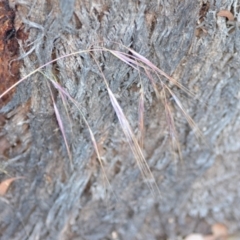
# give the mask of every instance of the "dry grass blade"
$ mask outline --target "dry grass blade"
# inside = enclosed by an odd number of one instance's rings
[[[28,74],[24,77],[22,78],[14,84],[0,95],[0,99],[7,94],[13,89],[19,85],[21,83],[34,74],[41,71],[41,69],[42,69],[47,66],[61,59],[62,59],[79,54],[89,52],[89,50],[82,50],[75,52],[61,56],[48,62],[45,64],[44,64]]]
[[[47,83],[50,93],[54,108],[55,115],[57,120],[58,124],[59,127],[64,140],[67,151],[71,165],[73,168],[72,161],[72,157],[69,145],[67,139],[63,123],[61,117],[60,113],[56,105],[55,99],[54,99],[52,91],[50,85],[49,87],[49,83],[48,85]],[[48,79],[49,79],[49,77],[41,71],[38,71],[42,74]]]
[[[160,99],[161,101],[161,97],[157,88],[157,86],[153,77],[149,70],[146,68],[144,68],[145,72],[153,87],[155,93],[159,101]]]
[[[177,146],[178,152],[180,159],[181,160],[182,160],[182,156],[181,151],[180,144],[178,140],[177,132],[175,126],[174,120],[168,103],[165,89],[166,89],[167,86],[161,81],[160,76],[156,73],[155,73],[160,81],[160,82],[162,86],[162,91],[161,89],[162,94],[160,94],[157,88],[157,86],[153,77],[150,71],[146,68],[144,68],[146,74],[152,85],[156,95],[159,100],[163,101],[164,106],[165,108],[166,120],[169,128],[171,139],[172,145],[174,149],[175,144]]]
[[[117,51],[113,50],[106,49],[106,51],[108,51],[113,55],[130,66],[135,69],[138,70],[140,70],[134,65],[136,65],[136,61],[128,56],[127,54]]]
[[[72,165],[72,157],[70,149],[66,136],[63,124],[59,111],[53,98],[52,97],[53,101],[53,104],[56,117],[58,124],[64,140],[66,148],[67,148],[68,155],[71,163]]]
[[[145,69],[145,72],[148,77],[148,78],[153,86],[153,88],[158,99],[162,101],[165,108],[166,121],[169,129],[172,144],[173,150],[175,146],[177,146],[178,152],[179,157],[182,162],[182,156],[180,144],[178,139],[177,132],[175,126],[174,120],[170,109],[165,90],[167,86],[163,83],[157,73],[156,74],[158,77],[162,86],[161,93],[161,95],[159,92],[157,88],[157,86],[152,75],[148,69]]]
[[[144,143],[144,92],[142,84],[141,86],[139,102],[138,113],[139,111],[139,129],[140,133],[139,140],[141,149],[143,149]]]
[[[138,70],[140,82],[140,93],[138,109],[138,119],[139,117],[138,121],[139,137],[139,144],[142,150],[144,146],[144,86],[142,81],[139,67],[138,66]]]
[[[157,88],[157,86],[151,73],[152,72],[156,74],[159,79],[163,89],[162,89],[165,93],[165,88],[167,89],[183,113],[189,124],[193,130],[197,133],[197,137],[203,139],[203,136],[201,132],[191,117],[187,114],[182,105],[180,101],[168,86],[161,81],[159,74],[163,76],[168,79],[171,83],[177,86],[189,95],[193,97],[195,95],[185,87],[173,78],[168,75],[163,71],[157,67],[151,62],[146,58],[133,50],[129,48],[125,48],[128,49],[134,56],[135,57],[116,51],[109,51],[121,60],[131,66],[134,65],[134,68],[138,70],[139,67],[142,67],[144,69],[145,73],[150,81],[152,85],[156,95],[158,99],[162,99]],[[164,102],[166,114],[166,116],[169,126],[170,131],[172,138],[172,143],[177,145],[178,151],[180,155],[180,158],[182,158],[181,155],[180,146],[177,135],[173,118],[171,112],[167,103],[166,95],[164,92]],[[140,64],[143,63],[144,65]]]
[[[163,71],[157,67],[151,62],[148,59],[136,52],[132,49],[128,48],[128,49],[136,58],[147,66],[153,71],[158,73],[166,78],[172,83],[177,86],[181,89],[188,94],[192,96],[194,96],[192,92],[181,84],[176,80],[168,75]]]
[[[66,97],[76,106],[80,113],[85,123],[88,128],[90,134],[91,140],[94,146],[94,149],[96,153],[100,164],[103,171],[105,177],[110,187],[111,187],[111,185],[108,179],[104,168],[103,163],[101,159],[96,140],[92,131],[86,119],[78,105],[77,101],[71,97],[67,91],[56,81],[44,74],[39,70],[39,72],[43,74],[53,85],[58,91],[62,97],[63,101],[65,101],[65,97]],[[60,114],[54,100],[52,92],[50,86],[49,87],[53,103],[56,116],[60,129],[64,138],[64,139],[71,162],[72,162],[72,157],[69,146],[67,141],[65,132],[62,121],[60,115]]]
[[[151,180],[154,184],[150,183],[148,183],[149,186],[153,193],[154,193],[156,189],[159,194],[160,192],[154,177],[145,159],[137,140],[135,137],[131,128],[128,121],[125,116],[122,110],[115,97],[110,88],[107,88],[110,99],[113,107],[117,115],[119,122],[124,133],[127,139],[129,145],[133,153],[143,177],[147,180]]]
[[[61,98],[65,111],[67,115],[67,117],[71,127],[71,134],[73,134],[72,126],[71,121],[71,120],[68,109],[69,109],[69,106],[65,96],[64,96],[62,92],[59,92]]]
[[[169,104],[167,100],[165,89],[165,87],[163,84],[163,90],[162,90],[164,102],[166,118],[169,129],[170,134],[173,148],[176,146],[177,146],[178,154],[181,161],[182,162],[183,162],[181,149],[180,144],[178,138],[177,132],[176,130],[174,121]]]
[[[152,71],[158,73],[163,76],[167,79],[173,84],[177,86],[189,95],[193,97],[194,95],[189,89],[185,87],[175,79],[171,77],[163,71],[160,69],[145,57],[138,53],[132,49],[119,43],[115,42],[113,42],[131,52],[132,55],[122,52],[114,50],[111,50],[104,48],[103,49],[110,52],[115,56],[121,60],[129,65],[131,64],[132,67],[136,69],[136,67],[132,65],[137,65],[142,67],[144,66],[140,64],[140,62],[144,64],[146,66]]]
[[[71,120],[68,109],[69,109],[68,103],[66,98],[64,94],[60,91],[59,92],[63,105],[68,118],[69,123],[71,124]],[[53,78],[55,82],[58,82],[56,77],[54,76],[56,75],[52,75]],[[72,124],[71,127],[71,133],[73,132],[72,129]]]
[[[104,166],[99,152],[96,139],[95,138],[92,130],[87,120],[84,115],[79,106],[79,103],[69,95],[69,94],[60,84],[56,82],[51,79],[49,79],[56,89],[69,99],[75,106],[78,110],[81,115],[82,118],[87,127],[90,134],[90,137],[93,144],[94,148],[95,151],[99,162],[104,174],[104,176],[106,180],[110,187],[111,187],[111,185],[108,178],[104,168]]]
[[[204,139],[204,137],[201,132],[200,130],[194,121],[185,110],[180,101],[177,97],[172,91],[171,89],[166,86],[166,87],[169,92],[180,109],[184,115],[189,124],[195,133],[198,139],[201,140],[199,139]]]
[[[73,99],[71,99],[71,100],[77,108],[79,111],[87,127],[90,134],[91,140],[93,144],[94,148],[95,151],[100,165],[102,169],[104,176],[110,188],[111,188],[111,185],[106,173],[106,171],[105,171],[102,159],[100,155],[100,153],[98,149],[97,142],[94,135],[92,130],[89,124],[84,115],[79,107],[77,102]],[[114,194],[113,190],[112,191]]]
[[[95,61],[104,80],[112,105],[117,116],[122,129],[136,160],[138,166],[144,179],[147,180],[147,185],[148,183],[149,188],[153,194],[156,192],[160,195],[160,191],[158,187],[154,177],[146,161],[141,149],[135,136],[134,135],[129,123],[123,112],[123,111],[114,95],[109,87],[108,83],[103,73],[99,64],[93,55],[92,56]]]

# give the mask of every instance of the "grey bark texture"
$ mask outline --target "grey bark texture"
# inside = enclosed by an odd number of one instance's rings
[[[61,114],[72,156],[72,168],[70,163],[65,144],[57,122],[46,77],[40,73],[36,73],[19,85],[12,101],[1,110],[7,118],[2,124],[1,133],[11,146],[6,159],[1,158],[1,179],[7,178],[6,171],[11,177],[24,176],[12,184],[7,194],[0,198],[0,232],[2,240],[37,239],[84,239],[88,240],[109,239],[173,239],[194,232],[208,233],[210,224],[217,222],[226,223],[231,233],[239,229],[240,215],[239,149],[240,117],[239,111],[240,41],[239,17],[240,6],[238,0],[183,1],[179,0],[140,1],[74,0],[19,0],[10,2],[11,7],[17,9],[16,24],[22,22],[29,34],[28,42],[20,42],[22,59],[21,77],[25,76],[33,70],[57,57],[93,47],[101,46],[115,50],[122,50],[116,42],[129,47],[144,56],[195,94],[192,98],[162,77],[161,79],[167,84],[181,101],[187,112],[197,124],[205,138],[199,142],[178,106],[171,96],[166,97],[174,119],[182,154],[182,162],[179,158],[177,149],[171,146],[171,138],[165,112],[165,104],[157,98],[152,85],[145,75],[140,75],[144,88],[145,107],[144,118],[144,154],[161,194],[152,194],[146,181],[142,176],[130,147],[124,135],[112,105],[104,82],[95,60],[99,63],[110,87],[127,117],[135,134],[138,135],[138,108],[140,93],[140,80],[138,72],[109,53],[96,51],[92,55],[84,53],[61,59],[43,69],[45,75],[54,77],[80,105],[97,141],[104,167],[111,186],[107,184],[92,143],[89,131],[81,115],[74,105],[69,102],[67,115],[58,91],[51,87],[58,108]],[[234,13],[235,21],[230,23],[226,18],[216,16],[219,9],[228,9]],[[210,8],[205,12],[200,10],[208,3]],[[205,15],[199,20],[201,14]]]

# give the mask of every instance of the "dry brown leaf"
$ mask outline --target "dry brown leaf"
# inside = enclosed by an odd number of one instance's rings
[[[0,196],[1,196],[5,195],[12,182],[18,179],[20,179],[23,177],[16,177],[14,178],[10,178],[5,180],[0,183]]]
[[[220,10],[217,14],[217,16],[224,17],[228,18],[229,21],[234,21],[234,15],[228,10]]]
[[[215,223],[217,224],[212,225],[212,229],[211,227],[213,235],[218,238],[219,237],[226,237],[228,234],[228,230],[226,226],[224,224],[220,223]]]

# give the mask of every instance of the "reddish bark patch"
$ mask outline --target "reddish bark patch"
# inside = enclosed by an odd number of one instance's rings
[[[18,42],[16,38],[16,32],[14,26],[15,12],[10,8],[7,0],[0,1],[0,93],[2,93],[14,84],[19,78],[19,61],[11,61],[18,57],[19,47]],[[10,101],[14,93],[14,89],[0,99],[0,107],[1,107]]]

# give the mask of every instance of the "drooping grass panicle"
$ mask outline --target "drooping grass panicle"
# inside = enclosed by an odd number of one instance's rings
[[[158,99],[163,100],[165,108],[167,123],[168,123],[173,142],[178,144],[178,149],[180,149],[174,122],[167,98],[166,92],[167,90],[183,113],[192,128],[195,130],[197,129],[196,125],[192,119],[184,109],[180,101],[170,88],[159,77],[159,75],[164,77],[172,84],[178,87],[192,97],[193,93],[176,80],[168,75],[151,62],[145,57],[128,47],[122,45],[118,43],[118,44],[126,49],[130,53],[126,53],[122,51],[113,50],[102,47],[96,47],[74,52],[64,55],[52,60],[36,69],[21,79],[0,95],[1,98],[19,84],[31,76],[45,67],[61,59],[80,54],[87,53],[91,54],[93,51],[108,52],[122,61],[140,73],[144,73],[148,78],[152,85]],[[98,63],[95,58],[95,61],[101,73],[106,86],[111,103],[115,111],[123,131],[136,160],[141,172],[145,179],[150,179],[154,181],[154,185],[150,185],[151,189],[158,188],[152,173],[145,159],[141,149],[143,146],[144,118],[144,91],[142,83],[140,79],[141,84],[139,104],[139,128],[142,135],[139,144],[123,111],[110,88],[108,83]],[[91,128],[82,112],[78,102],[70,96],[70,94],[55,80],[48,78],[52,84],[59,92],[66,110],[67,107],[65,103],[67,102],[65,98],[67,98],[77,107],[89,131],[92,142],[100,164],[106,178],[110,186],[100,155],[95,137]],[[63,123],[52,94],[51,92],[55,114],[66,145],[66,135],[64,130]],[[162,94],[158,91],[158,86],[154,78],[154,75],[159,78]]]
[[[58,124],[59,127],[64,140],[67,151],[71,165],[72,166],[73,166],[72,157],[72,156],[69,145],[67,139],[65,130],[63,122],[58,108],[55,101],[51,87],[47,81],[48,90],[49,89],[53,105],[55,114]],[[46,74],[41,71],[38,72],[42,73],[48,80],[49,78]]]
[[[162,87],[163,103],[165,107],[165,111],[166,119],[170,134],[173,150],[176,145],[179,157],[181,162],[183,162],[182,153],[178,136],[175,126],[175,124],[171,110],[169,106],[168,100],[167,99],[165,87],[166,89],[166,87],[162,81]]]
[[[104,177],[106,180],[110,188],[111,188],[111,185],[106,173],[102,159],[100,155],[100,153],[98,147],[97,142],[94,135],[92,130],[80,107],[78,102],[73,98],[71,96],[60,84],[56,82],[51,79],[49,79],[56,89],[69,99],[74,105],[78,110],[84,122],[88,129],[92,143],[100,165],[104,175]]]
[[[147,183],[153,193],[157,191],[159,194],[160,192],[154,177],[143,154],[141,149],[135,136],[134,135],[129,123],[115,97],[110,88],[107,88],[110,99],[113,107],[117,116],[122,129],[130,147],[133,153],[140,170],[145,180],[150,180],[154,183],[153,184],[148,182]]]
[[[144,179],[147,180],[147,183],[149,187],[152,192],[153,193],[157,192],[160,193],[160,191],[158,187],[154,177],[152,173],[144,156],[136,138],[126,117],[116,98],[111,90],[99,64],[96,59],[92,56],[94,58],[97,65],[106,85],[106,86],[111,103],[115,112],[117,116],[121,127],[130,147]]]
[[[79,106],[79,103],[73,98],[71,96],[54,78],[54,80],[45,74],[44,75],[52,84],[58,91],[62,97],[64,102],[66,102],[66,97],[73,103],[80,113],[81,116],[88,129],[90,136],[92,142],[99,162],[103,172],[105,178],[110,187],[111,187],[109,180],[105,171],[103,163],[101,159],[100,153],[98,149],[97,143],[91,128],[87,120],[84,115]],[[50,86],[49,86],[56,116],[59,126],[61,131],[67,148],[68,154],[70,153],[70,149],[68,144],[65,132],[61,118],[58,109],[54,100],[52,92]],[[71,154],[69,155],[71,158],[69,159],[72,159],[72,157]]]
[[[138,70],[138,68],[134,65],[136,65],[136,61],[133,59],[132,59],[124,53],[119,51],[111,50],[106,50],[108,51],[113,55],[119,59],[123,62],[124,62],[128,65],[132,67],[134,69]]]
[[[161,99],[156,83],[151,73],[153,73],[157,75],[159,79],[163,89],[161,90],[165,91],[166,88],[170,94],[173,98],[184,115],[192,129],[196,132],[197,137],[203,139],[203,136],[201,132],[198,128],[196,124],[193,120],[186,112],[180,101],[170,88],[161,80],[159,75],[161,75],[168,79],[170,83],[174,84],[185,92],[192,97],[194,97],[194,94],[188,89],[181,84],[176,80],[168,75],[163,71],[157,67],[151,62],[146,58],[135,51],[133,49],[125,47],[129,51],[136,57],[134,58],[127,54],[122,54],[117,51],[114,51],[114,55],[118,57],[118,58],[131,66],[134,64],[137,68],[141,67],[145,70],[144,71],[151,83],[158,99]],[[166,93],[164,99],[165,104],[166,116],[169,126],[171,137],[172,135],[173,142],[176,142],[179,153],[181,157],[180,145],[175,127],[174,121],[172,117],[172,114],[166,101]],[[143,64],[139,63],[142,62]]]
[[[142,82],[140,78],[141,87],[140,92],[140,93],[138,109],[139,121],[138,119],[139,136],[140,134],[139,138],[140,146],[142,150],[144,146],[144,134],[145,136],[144,131],[144,87]]]
[[[163,71],[156,66],[146,58],[133,50],[134,49],[129,48],[128,49],[136,58],[147,66],[153,71],[158,73],[166,78],[173,84],[177,86],[189,95],[192,96],[194,96],[192,92],[187,88],[180,83],[178,81],[171,77]]]
[[[73,164],[72,160],[72,156],[69,145],[67,139],[64,126],[63,125],[63,124],[58,108],[56,105],[54,98],[52,97],[53,104],[54,108],[54,110],[58,124],[64,140],[67,150],[68,154],[71,164]],[[51,94],[52,96],[52,93]]]
[[[204,137],[202,133],[192,118],[187,113],[183,106],[181,102],[178,98],[173,92],[170,88],[167,87],[167,89],[173,98],[177,105],[180,109],[184,115],[188,123],[191,127],[195,133],[198,139],[204,139]]]
[[[69,121],[70,124],[71,122],[71,120],[68,109],[69,109],[69,105],[65,95],[60,91],[59,92],[64,108],[66,113]],[[54,75],[52,75],[54,81],[57,82],[58,82],[56,76]],[[72,132],[72,124],[71,126],[71,134]]]
[[[150,71],[146,68],[144,68],[146,74],[149,80],[152,85],[154,91],[156,95],[156,96],[158,99],[159,101],[161,98],[161,97],[158,90],[156,83]]]
[[[132,55],[119,51],[114,50],[110,50],[106,48],[102,47],[104,50],[109,51],[121,60],[128,64],[130,63],[135,64],[133,60],[137,60],[139,62],[138,64],[142,63],[152,71],[158,73],[163,76],[167,79],[169,80],[169,82],[178,87],[188,94],[189,96],[194,97],[194,94],[187,88],[177,81],[177,80],[170,76],[162,70],[159,68],[145,57],[137,52],[131,48],[124,45],[118,42],[113,41],[115,44],[125,49],[131,53]]]

